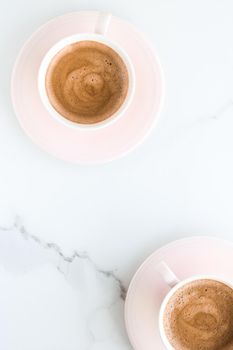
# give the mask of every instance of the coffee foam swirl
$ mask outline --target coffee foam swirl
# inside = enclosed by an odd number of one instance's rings
[[[109,100],[112,93],[110,88],[108,84],[106,84],[107,80],[102,72],[96,67],[86,63],[84,67],[72,71],[68,74],[64,83],[62,91],[64,99],[69,108],[74,110],[78,110],[80,114],[85,115],[85,114],[90,115],[102,107],[104,102]],[[78,109],[77,106],[77,100],[78,102]]]
[[[54,108],[67,119],[80,123],[95,123],[103,120],[111,116],[120,108],[126,97],[128,89],[128,75],[126,67],[119,55],[109,47],[101,43],[89,41],[82,41],[71,45],[60,51],[49,66],[46,76],[46,88],[49,99]]]
[[[166,308],[165,313],[164,324],[166,333],[169,340],[175,349],[180,350],[194,350],[201,349],[206,350],[229,349],[233,349],[233,293],[232,289],[222,283],[210,280],[202,280],[190,283],[176,292],[170,300]]]

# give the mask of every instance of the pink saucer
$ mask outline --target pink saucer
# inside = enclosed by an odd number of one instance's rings
[[[99,13],[95,11],[84,11],[67,14],[53,19],[41,27],[31,36],[22,49],[17,59],[12,77],[12,98],[15,111],[22,128],[33,141],[45,151],[61,159],[76,163],[92,163],[107,162],[123,155],[130,151],[143,140],[157,120],[160,112],[164,93],[162,73],[158,58],[142,35],[129,23],[116,17],[112,17],[109,27],[107,36],[120,45],[128,54],[134,66],[136,75],[136,89],[133,101],[124,116],[114,123],[101,129],[93,130],[78,130],[69,128],[52,118],[43,105],[40,99],[37,87],[37,74],[42,59],[49,48],[64,37],[83,32],[93,32],[97,17]]]
[[[161,303],[169,289],[155,269],[156,264],[163,259],[180,279],[184,279],[196,275],[216,275],[220,276],[224,279],[233,280],[233,243],[219,239],[210,237],[192,237],[173,242],[161,248],[153,253],[141,266],[137,271],[131,282],[126,299],[125,310],[125,318],[128,335],[132,345],[135,350],[166,350],[161,340],[158,328],[158,315]]]

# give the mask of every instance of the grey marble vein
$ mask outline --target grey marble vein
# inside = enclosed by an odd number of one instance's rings
[[[114,270],[106,270],[99,268],[95,262],[91,259],[87,252],[80,252],[76,250],[69,256],[64,254],[60,246],[54,242],[47,242],[43,240],[38,236],[31,233],[26,229],[19,216],[16,216],[13,225],[8,227],[0,226],[0,231],[7,231],[14,230],[19,233],[21,237],[25,240],[29,240],[33,242],[41,248],[48,250],[52,252],[57,256],[59,260],[69,265],[73,264],[77,259],[85,260],[98,274],[102,275],[108,279],[112,279],[116,284],[119,289],[120,299],[125,300],[127,290],[123,283]],[[61,273],[66,274],[59,264],[57,264],[57,268]]]
[[[199,122],[207,121],[212,120],[217,120],[215,121],[222,119],[233,107],[233,98],[230,98],[226,100],[226,101],[223,105],[219,106],[214,113],[210,114],[211,115],[204,116],[198,119]]]
[[[212,115],[212,119],[214,119],[218,120],[222,118],[225,114],[230,109],[233,107],[233,99],[228,99],[230,100],[227,100],[225,104],[220,108],[216,111],[214,115]]]

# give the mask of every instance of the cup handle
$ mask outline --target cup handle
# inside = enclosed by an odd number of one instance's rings
[[[111,13],[107,12],[99,12],[99,13],[95,27],[95,33],[98,34],[105,35],[107,32],[108,28],[112,15]]]
[[[164,261],[161,261],[155,268],[157,272],[158,272],[165,282],[171,288],[172,288],[181,281],[177,278],[177,277],[169,267]]]

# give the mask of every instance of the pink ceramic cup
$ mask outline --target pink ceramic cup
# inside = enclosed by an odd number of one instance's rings
[[[40,97],[44,105],[52,117],[53,117],[64,125],[70,128],[87,129],[94,129],[107,126],[123,116],[125,111],[127,110],[133,98],[135,87],[135,75],[134,68],[128,55],[118,44],[111,40],[106,36],[109,24],[111,20],[111,14],[103,12],[100,12],[95,26],[95,33],[81,33],[70,36],[63,39],[51,47],[44,57],[39,68],[38,81],[38,86]],[[82,124],[73,122],[65,118],[54,109],[49,100],[47,94],[45,84],[45,79],[47,70],[50,63],[56,54],[65,47],[70,44],[84,40],[88,40],[100,42],[110,47],[119,54],[126,66],[128,72],[129,84],[127,95],[122,105],[112,116],[101,122],[93,124]]]
[[[167,264],[162,260],[156,267],[156,269],[159,273],[163,279],[166,284],[171,288],[163,300],[160,308],[159,317],[159,329],[161,338],[167,350],[176,350],[171,344],[168,339],[164,327],[164,321],[163,323],[166,307],[169,301],[176,291],[187,284],[191,282],[206,279],[215,281],[220,282],[224,284],[233,289],[233,282],[224,280],[221,277],[212,275],[195,275],[191,277],[184,280],[180,281]]]

